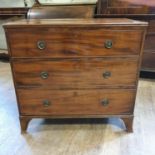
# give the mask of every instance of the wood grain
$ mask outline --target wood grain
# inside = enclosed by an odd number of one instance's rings
[[[133,110],[134,103],[135,97],[135,90],[114,90],[110,89],[98,90],[60,90],[40,89],[17,89],[17,93],[19,98],[20,110],[21,114],[24,115],[31,115],[35,116],[40,115],[49,115],[53,116],[66,115],[107,115],[132,114]],[[109,101],[109,105],[102,105],[102,100],[105,100],[103,99],[108,99]],[[52,104],[48,106],[44,106],[43,102],[45,100],[47,100]]]
[[[44,58],[55,57],[68,57],[91,56],[115,56],[138,55],[140,52],[141,39],[143,34],[142,31],[136,31],[126,30],[128,31],[116,30],[112,31],[111,29],[106,30],[102,28],[78,28],[74,27],[70,28],[58,28],[60,27],[48,28],[43,27],[41,28],[37,28],[36,30],[32,28],[25,28],[25,29],[9,31],[9,35],[10,45],[12,57],[40,57]],[[44,41],[46,45],[45,49],[41,50],[37,47],[37,41]],[[113,42],[113,46],[110,50],[105,47],[106,40],[110,40]]]
[[[97,6],[93,5],[63,5],[65,6],[60,5],[62,6],[34,6],[29,10],[28,15],[28,19],[55,19],[62,18],[60,19],[67,18],[92,18],[94,17],[95,7]]]
[[[130,19],[126,18],[107,18],[101,19],[103,18],[98,19],[92,18],[84,18],[74,19],[75,18],[71,19],[37,19],[19,20],[15,22],[9,22],[5,24],[4,23],[4,28],[10,28],[27,27],[32,27],[34,26],[38,28],[43,26],[46,27],[50,27],[54,26],[54,27],[58,26],[67,27],[71,27],[75,26],[80,27],[100,27],[107,27],[111,26],[112,29],[115,29],[116,27],[114,26],[120,26],[121,29],[122,27],[125,29],[127,29],[128,28],[123,26],[131,26],[132,28],[137,27],[138,30],[142,29],[144,30],[146,26],[147,28],[148,23],[146,22],[135,20]],[[118,30],[120,28],[118,27],[117,27]]]
[[[31,59],[25,60],[23,59],[12,62],[15,82],[18,86],[36,86],[49,87],[52,89],[72,89],[78,88],[76,89],[99,88],[103,88],[111,86],[112,87],[135,87],[137,82],[137,76],[138,66],[137,59],[114,59],[94,58],[83,58],[78,59],[65,59],[47,60],[49,59],[43,60]],[[41,73],[46,71],[49,75],[47,79],[41,79]],[[111,76],[107,78],[104,78],[103,75],[106,71],[111,72]]]

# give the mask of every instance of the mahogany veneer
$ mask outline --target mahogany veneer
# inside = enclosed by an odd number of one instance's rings
[[[72,5],[50,6],[34,5],[29,11],[27,17],[30,19],[46,19],[63,18],[90,18],[94,17],[94,14],[96,5],[90,4],[86,5],[82,5],[78,4],[80,5]]]
[[[21,127],[24,132],[27,128],[28,122],[33,118],[66,118],[103,117],[118,117],[123,119],[129,132],[132,131],[133,116],[137,85],[139,74],[139,69],[141,61],[142,50],[145,33],[147,27],[147,23],[126,19],[59,19],[55,20],[26,20],[5,24],[4,28],[6,33],[13,76],[19,108]]]

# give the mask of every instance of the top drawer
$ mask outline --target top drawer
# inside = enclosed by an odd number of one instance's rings
[[[98,56],[116,56],[137,55],[140,53],[140,49],[142,40],[142,35],[143,35],[142,31],[128,30],[112,30],[108,28],[81,27],[75,27],[77,28],[69,27],[68,28],[54,27],[50,28],[46,27],[38,28],[32,27],[34,28],[23,28],[18,30],[16,29],[10,29],[8,34],[9,40],[10,50],[12,57],[42,57],[46,58],[47,57],[65,57]]]

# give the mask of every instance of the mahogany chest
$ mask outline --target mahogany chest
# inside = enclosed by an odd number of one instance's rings
[[[126,125],[127,131],[131,132],[132,128],[134,107],[136,95],[143,45],[147,23],[126,19],[60,19],[46,20],[32,19],[13,22],[4,25],[6,34],[14,83],[16,92],[20,116],[20,120],[22,131],[26,130],[29,121],[33,118],[96,118],[114,117],[121,118]]]

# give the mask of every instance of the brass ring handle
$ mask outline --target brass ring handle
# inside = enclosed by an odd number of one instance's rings
[[[42,79],[47,79],[49,76],[48,72],[41,72],[40,76],[41,76]]]
[[[113,43],[112,40],[106,40],[104,44],[105,48],[110,49],[113,47]]]
[[[108,106],[109,104],[109,100],[106,98],[102,100],[101,103],[103,106]]]
[[[38,49],[42,50],[46,48],[46,44],[45,41],[41,40],[37,42],[37,45]]]
[[[44,101],[42,102],[44,107],[48,107],[52,104],[51,103],[49,100],[45,99],[46,100],[42,100]]]
[[[111,72],[110,71],[106,71],[103,73],[103,77],[106,79],[109,79],[107,78],[111,77]]]

